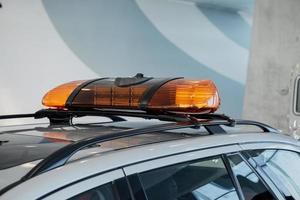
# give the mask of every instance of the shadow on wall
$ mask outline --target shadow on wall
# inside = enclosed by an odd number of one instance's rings
[[[215,81],[220,91],[222,102],[221,112],[232,115],[234,117],[240,117],[242,111],[244,91],[244,83],[228,78],[195,59],[184,51],[176,46],[165,37],[151,22],[145,15],[135,1],[131,0],[91,0],[87,1],[73,0],[43,0],[44,6],[52,22],[60,35],[71,50],[90,68],[100,76],[131,76],[139,72],[143,73],[147,76],[165,77],[174,76],[182,76],[190,78],[196,78],[211,79]],[[242,45],[247,45],[247,39],[238,38]],[[218,21],[217,16],[212,14],[213,21]],[[207,16],[211,14],[206,9],[204,12]],[[213,55],[208,55],[213,59],[218,59]],[[246,34],[242,37],[251,37]],[[227,67],[225,62],[222,67]]]

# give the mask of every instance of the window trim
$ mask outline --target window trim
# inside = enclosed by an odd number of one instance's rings
[[[283,199],[283,196],[280,191],[279,191],[276,186],[276,191],[274,191],[274,190],[270,185],[270,183],[266,182],[270,180],[273,186],[273,184],[272,180],[267,176],[266,177],[267,177],[267,181],[266,180],[266,178],[263,178],[259,172],[253,167],[245,157],[243,154],[243,152],[237,152],[236,154],[240,156],[241,158],[252,171],[258,178],[266,188],[273,196],[274,197],[278,200],[281,199],[278,197],[282,197]],[[280,194],[280,195],[276,193],[279,192]]]
[[[244,200],[243,195],[241,191],[238,191],[238,188],[236,187],[236,183],[233,177],[234,175],[235,174],[230,174],[230,170],[228,169],[226,164],[224,160],[226,155],[224,154],[218,154],[216,155],[210,156],[201,158],[194,160],[177,163],[170,165],[162,167],[152,169],[148,171],[138,173],[130,175],[130,176],[127,177],[135,176],[139,178],[139,186],[142,187],[144,194],[144,195],[147,199],[147,196],[146,191],[142,182],[141,181],[140,173],[145,173],[149,172],[153,170],[162,169],[162,168],[174,166],[182,164],[191,164],[200,162],[204,161],[213,160],[217,158],[218,159],[222,162],[224,166],[224,171],[225,169],[228,174],[228,177],[232,183],[232,185],[235,190],[234,190],[236,193],[239,200]],[[225,195],[224,194],[220,196],[219,195],[218,200],[221,196]],[[135,199],[140,199],[135,197]],[[229,167],[231,170],[230,166]],[[233,191],[228,191],[231,192]],[[224,193],[227,194],[229,193]]]
[[[266,149],[272,149],[285,150],[294,151],[298,153],[300,153],[300,146],[299,146],[295,144],[280,142],[252,142],[250,143],[244,143],[240,144],[240,146],[242,149],[241,151],[251,150]]]
[[[228,155],[233,155],[238,153],[236,152],[232,152],[234,153],[224,154],[222,155],[222,159],[224,163],[226,168],[235,188],[236,188],[237,194],[240,200],[245,200],[244,195],[239,182],[236,176],[233,171],[232,167],[230,165],[229,158],[228,160]]]
[[[140,163],[135,164],[124,167],[124,171],[127,177],[128,176],[138,173],[149,171],[153,169],[156,169],[169,166],[176,164],[185,163],[185,162],[194,161],[204,158],[216,156],[221,156],[222,154],[226,154],[228,153],[241,151],[241,148],[236,144],[230,144],[232,145],[227,145],[215,147],[211,147],[204,149],[197,150],[185,153],[178,154],[174,155],[170,155],[151,160],[147,160]]]
[[[245,200],[239,195],[241,195],[239,190],[236,186],[235,180],[231,177],[229,170],[228,170],[223,158],[224,154],[229,153],[242,151],[238,144],[231,144],[229,145],[219,146],[215,147],[211,147],[204,149],[200,149],[192,151],[187,153],[183,153],[175,155],[169,155],[164,157],[146,161],[128,166],[123,168],[123,169],[125,173],[126,177],[135,176],[141,173],[161,168],[188,162],[197,162],[197,160],[205,159],[210,157],[219,156],[223,163],[230,179],[231,179],[232,183],[236,190],[236,192],[240,200]],[[140,183],[141,187],[145,190],[142,184]],[[146,194],[144,190],[144,194],[146,197]],[[136,199],[136,195],[134,198]]]
[[[241,152],[242,156],[245,157],[243,154],[245,154],[245,151],[257,150],[261,149],[266,150],[282,150],[295,152],[300,154],[300,147],[294,144],[283,143],[279,142],[264,142],[256,143],[258,142],[254,143],[248,143],[240,144],[241,148],[243,149]],[[280,199],[285,200],[284,194],[280,191],[271,179],[259,166],[257,169],[254,169],[266,183],[276,196],[276,197]],[[248,164],[252,167],[251,163],[245,159]],[[255,162],[254,159],[253,162]]]

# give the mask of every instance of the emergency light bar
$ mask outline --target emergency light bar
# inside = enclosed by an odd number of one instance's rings
[[[163,79],[159,78],[145,77],[141,74],[137,74],[135,77],[127,78],[106,78],[84,81],[83,80],[70,82],[59,86],[49,91],[43,98],[42,104],[47,107],[57,109],[77,110],[98,108],[111,109],[142,110],[149,112],[162,112],[166,111],[192,113],[211,113],[217,110],[220,104],[220,100],[216,86],[211,80],[189,80],[182,78],[175,78]]]

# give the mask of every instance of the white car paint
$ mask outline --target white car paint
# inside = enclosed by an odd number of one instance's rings
[[[36,164],[40,162],[40,160],[38,160],[36,161],[30,162],[17,166],[6,169],[0,170],[0,188],[3,188],[9,184],[17,181],[33,168]]]
[[[86,177],[94,175],[98,173],[107,171],[140,162],[164,157],[169,160],[168,156],[181,153],[188,152],[186,155],[191,156],[191,159],[201,156],[201,149],[206,149],[214,147],[219,148],[224,148],[220,146],[235,145],[227,149],[222,149],[226,152],[232,150],[238,150],[238,144],[262,143],[264,147],[278,147],[282,146],[286,147],[293,146],[297,149],[299,149],[299,142],[289,137],[280,134],[258,133],[245,133],[241,134],[232,134],[222,135],[206,136],[195,138],[158,143],[125,149],[124,150],[112,151],[102,153],[89,157],[85,157],[71,162],[63,166],[37,176],[15,187],[3,195],[0,199],[35,199],[57,189],[62,187],[75,181],[78,181]],[[194,150],[198,150],[199,154],[192,154]],[[167,165],[168,163],[164,161],[160,164]],[[22,196],[17,197],[15,194],[22,194]],[[130,172],[130,167],[126,169]],[[215,153],[219,153],[217,149]],[[24,191],[28,191],[25,194]]]

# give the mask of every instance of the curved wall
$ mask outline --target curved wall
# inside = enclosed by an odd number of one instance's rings
[[[29,112],[36,109],[40,106],[40,98],[50,88],[61,82],[77,79],[106,76],[131,76],[141,71],[147,76],[184,76],[190,78],[200,78],[213,79],[218,85],[222,99],[222,106],[221,111],[236,117],[241,116],[248,58],[248,52],[251,28],[253,0],[242,1],[230,0],[209,1],[205,0],[190,1],[138,0],[89,0],[85,1],[75,0],[29,0],[25,2],[14,0],[4,0],[0,14],[6,18],[0,17],[0,23],[4,30],[4,38],[1,33],[0,43],[4,45],[5,49],[0,49],[1,56],[0,63],[2,71],[0,90],[5,93],[0,98],[0,113]],[[18,103],[21,98],[23,102],[22,106]]]

